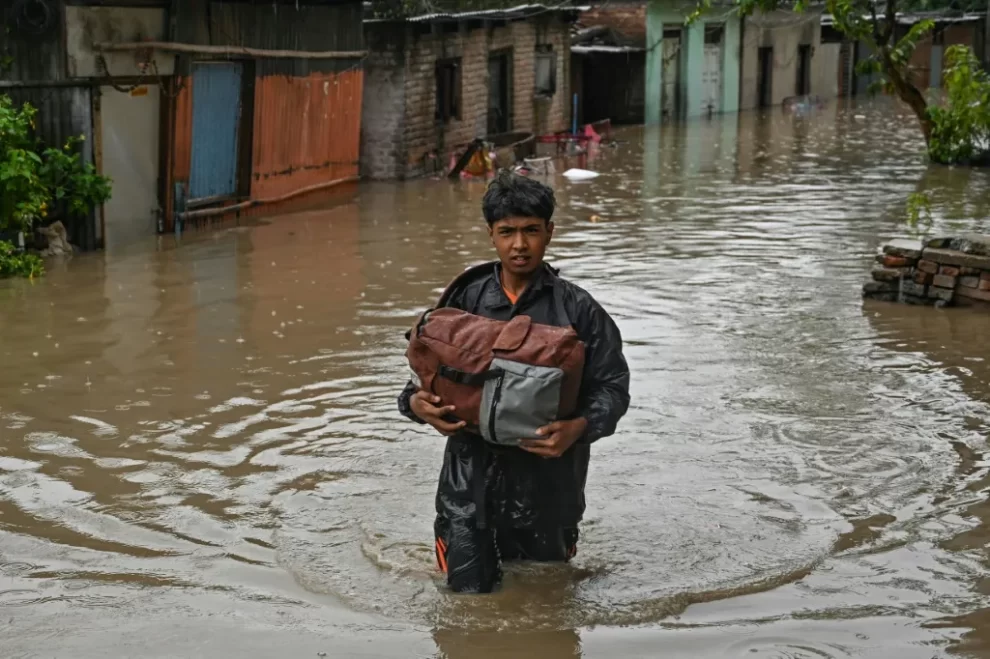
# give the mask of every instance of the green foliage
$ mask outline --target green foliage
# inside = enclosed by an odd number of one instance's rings
[[[932,204],[930,196],[925,192],[915,192],[908,197],[906,211],[908,224],[917,231],[920,227],[925,233],[932,226]]]
[[[910,61],[919,43],[933,31],[935,24],[932,20],[926,19],[915,23],[905,35],[888,48],[881,49],[877,46],[877,42],[870,36],[859,37],[873,48],[871,56],[858,62],[856,66],[856,71],[859,75],[866,76],[875,75],[876,79],[869,87],[869,93],[884,92],[889,94],[896,93],[890,79],[890,73],[896,73],[906,80],[911,70]],[[888,60],[885,60],[881,53],[886,53]]]
[[[965,46],[955,45],[946,49],[944,78],[946,97],[942,104],[929,107],[928,112],[933,125],[929,153],[933,161],[944,164],[974,164],[987,161],[990,154],[990,77],[981,68],[972,50]]]
[[[41,175],[43,160],[34,147],[33,133],[35,110],[27,104],[18,110],[8,96],[0,95],[0,230],[29,230],[34,220],[45,215],[50,195]]]
[[[20,277],[33,278],[44,274],[44,267],[42,259],[35,254],[19,253],[12,243],[0,240],[0,277]]]
[[[75,147],[84,138],[76,137],[70,139],[61,149],[49,148],[42,153],[43,164],[41,168],[41,176],[56,201],[66,201],[71,215],[84,216],[95,206],[106,202],[111,196],[110,182],[108,178],[97,174],[93,165],[89,163],[82,163],[79,152]]]
[[[16,108],[9,96],[0,94],[0,231],[30,231],[35,221],[47,217],[52,206],[63,201],[70,216],[82,216],[110,198],[110,179],[98,174],[92,164],[82,162],[78,147],[83,137],[70,138],[61,148],[43,148],[34,135],[36,110],[28,104]]]

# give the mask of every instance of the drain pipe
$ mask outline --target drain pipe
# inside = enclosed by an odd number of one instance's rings
[[[280,196],[267,198],[250,200],[229,206],[219,207],[181,213],[177,213],[177,218],[181,221],[200,219],[237,212],[260,206],[278,203],[312,192],[327,189],[338,185],[359,181],[359,176],[352,176],[322,183],[302,188]]]

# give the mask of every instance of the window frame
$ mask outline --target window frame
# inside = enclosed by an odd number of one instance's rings
[[[435,60],[434,88],[435,96],[435,120],[444,123],[454,120],[461,121],[463,108],[462,99],[462,57],[449,57]],[[450,87],[448,95],[441,92],[446,85]]]

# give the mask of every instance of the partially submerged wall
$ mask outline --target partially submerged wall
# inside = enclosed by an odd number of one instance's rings
[[[866,298],[920,305],[953,306],[987,305],[990,310],[990,235],[964,235],[959,237],[937,238],[924,243],[900,240],[888,243],[877,258],[878,264],[872,271],[872,280],[864,285],[863,294]]]

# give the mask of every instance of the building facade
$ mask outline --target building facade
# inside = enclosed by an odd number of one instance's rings
[[[608,119],[614,124],[640,124],[644,120],[646,60],[646,2],[642,0],[616,0],[581,13],[572,39],[571,53],[572,91],[578,98],[578,124],[584,124]]]
[[[717,5],[693,22],[688,20],[697,4],[675,0],[651,0],[647,7],[645,123],[652,124],[671,118],[691,118],[738,111],[739,104],[741,19],[731,5]]]
[[[814,58],[820,46],[821,13],[810,9],[803,13],[785,12],[757,13],[746,18],[743,26],[740,95],[739,108],[743,110],[780,105],[787,99],[820,94],[821,86],[820,73],[823,68],[814,66]]]
[[[39,0],[33,3],[2,3],[4,33],[0,55],[12,64],[0,70],[0,92],[38,107],[38,136],[49,145],[62,145],[69,136],[82,136],[81,157],[112,180],[112,199],[87,218],[64,218],[73,243],[87,250],[109,246],[214,217],[234,207],[245,212],[358,176],[358,164],[363,74],[362,3],[358,0],[278,0],[263,3],[192,0],[138,0],[109,3],[101,0]]]
[[[368,49],[361,135],[361,173],[371,179],[400,179],[447,170],[451,160],[474,139],[511,133],[540,134],[565,130],[570,125],[572,102],[570,91],[570,27],[579,11],[568,7],[552,8],[530,5],[515,9],[429,15],[398,19],[370,19],[364,24]]]

